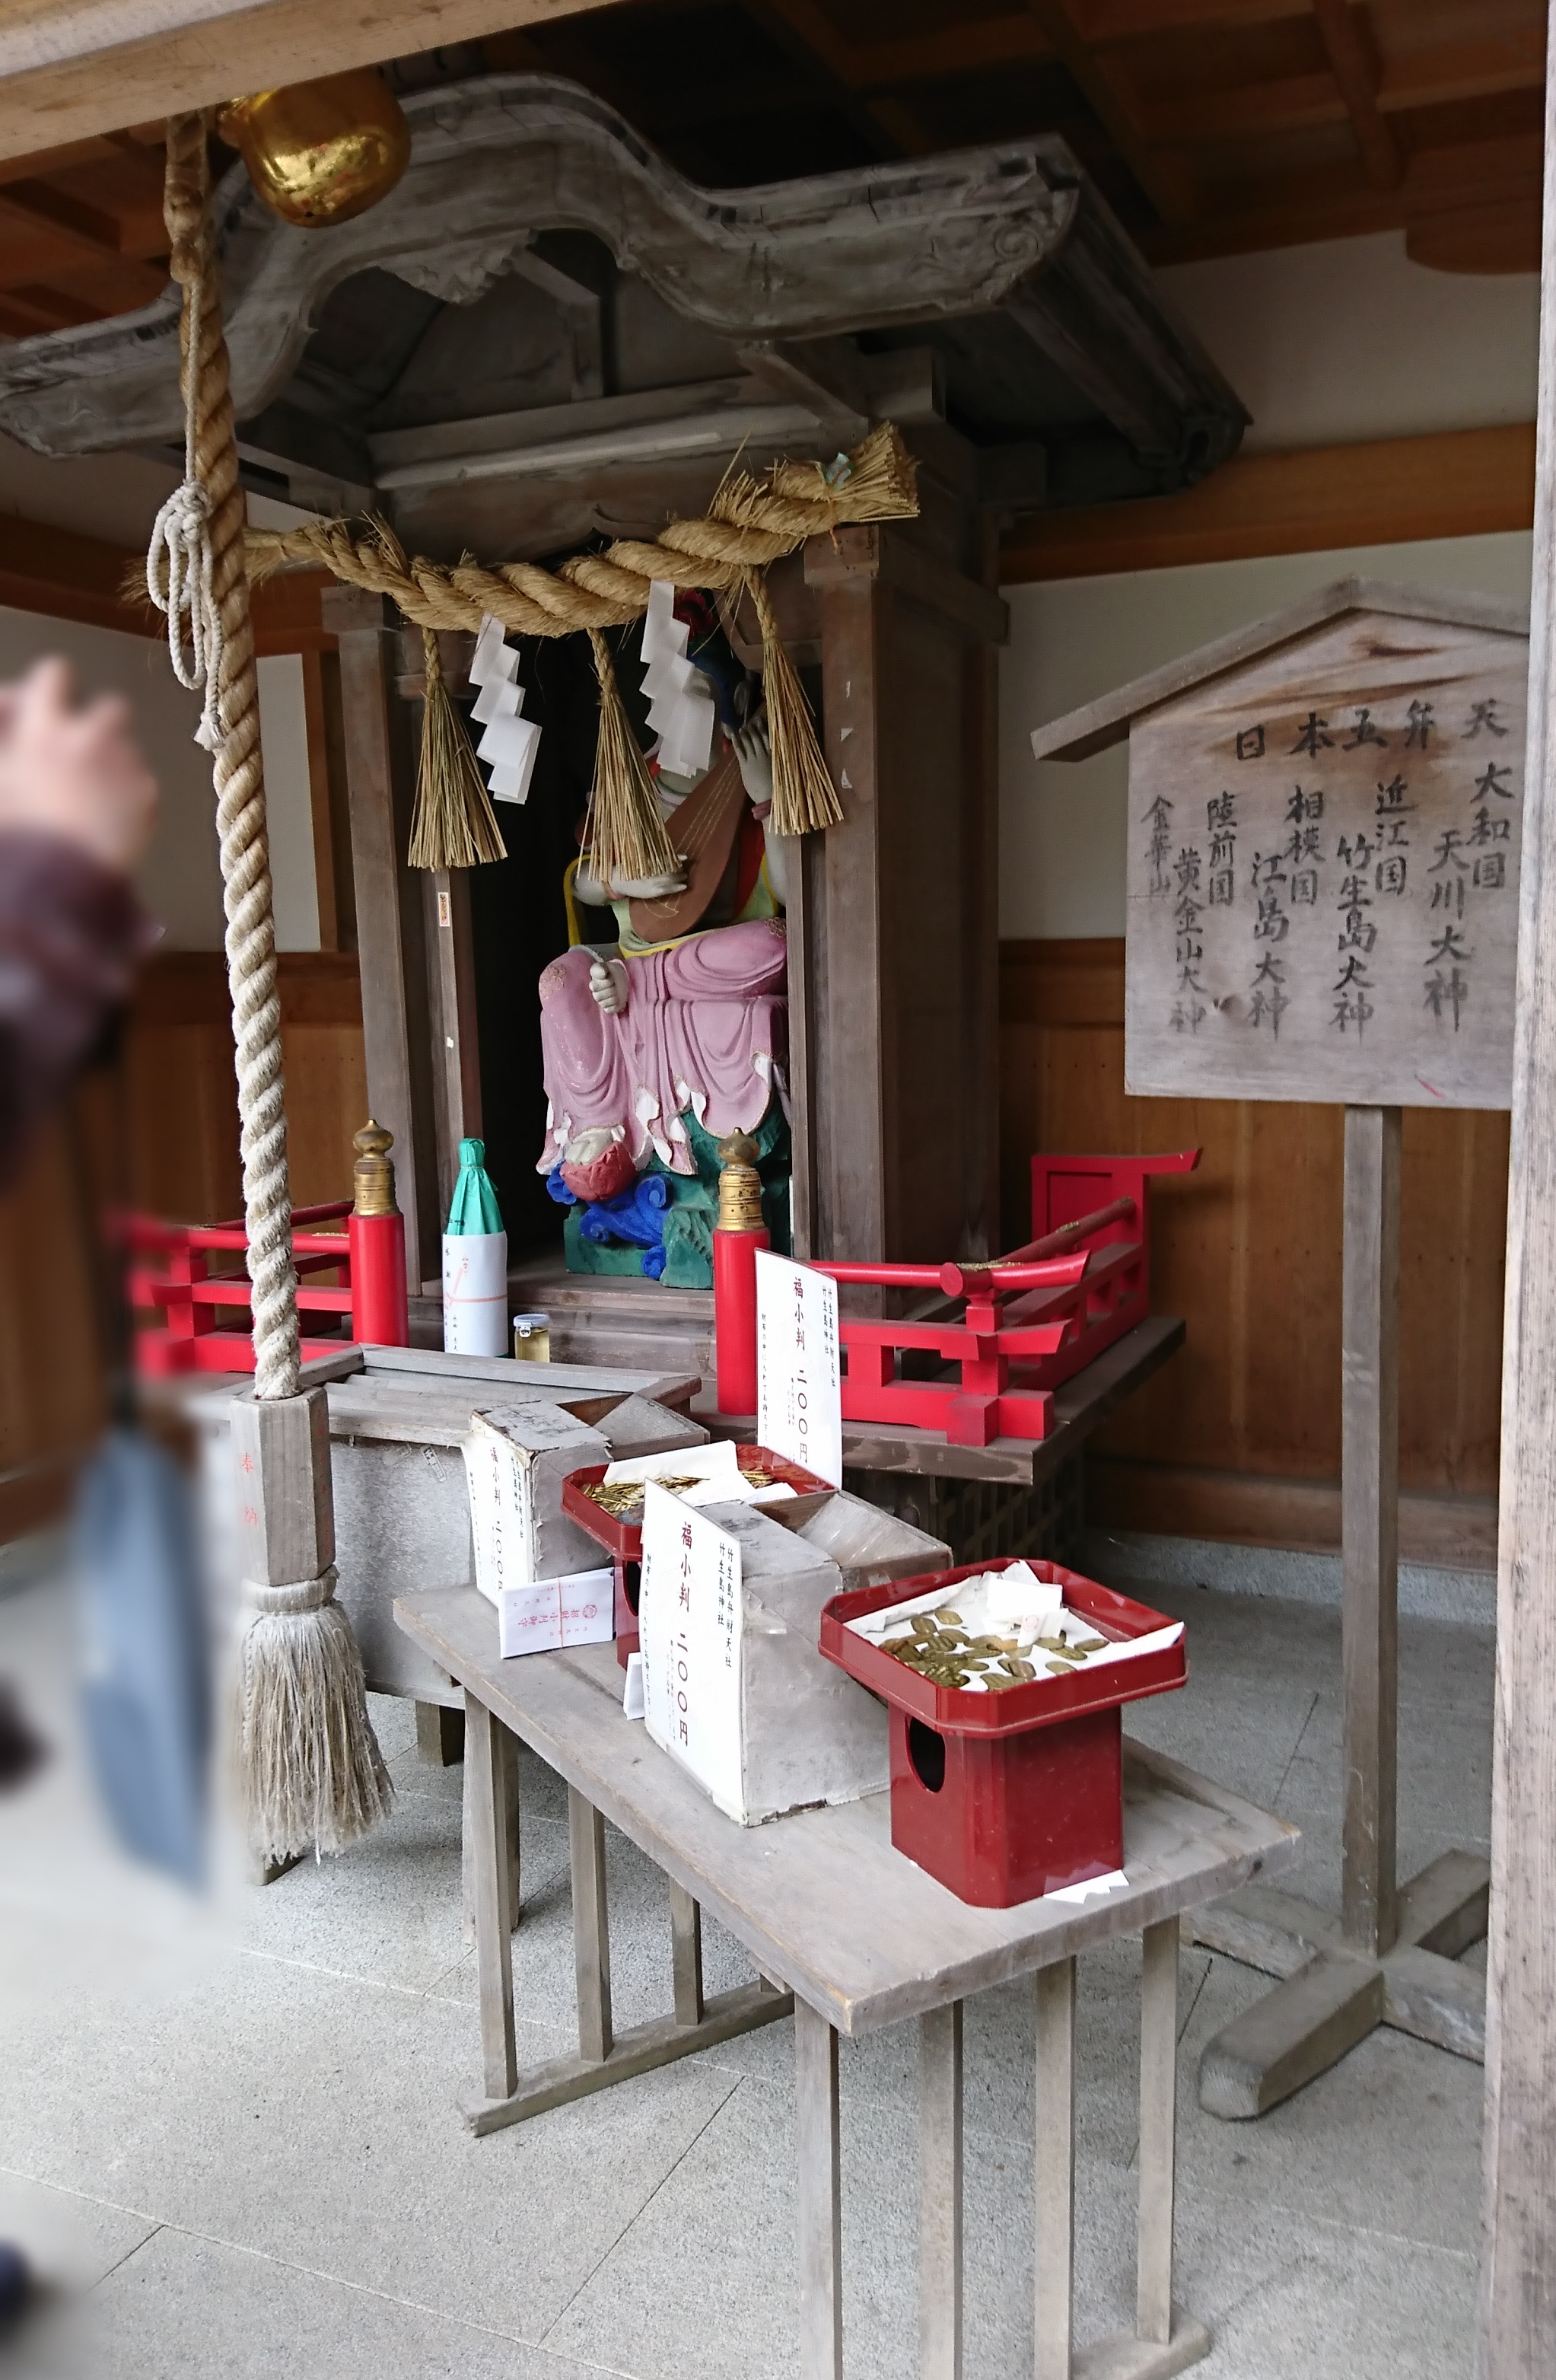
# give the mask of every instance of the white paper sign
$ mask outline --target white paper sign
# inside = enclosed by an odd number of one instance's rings
[[[529,1467],[518,1448],[477,1414],[463,1444],[475,1555],[475,1583],[479,1592],[497,1604],[507,1588],[534,1581],[534,1516]]]
[[[742,1605],[740,1548],[735,1540],[679,1498],[650,1481],[645,1487],[639,1614],[646,1733],[685,1767],[726,1814],[740,1820],[743,1806],[742,1740]]]
[[[504,1588],[497,1598],[500,1657],[505,1658],[578,1645],[608,1641],[614,1636],[614,1575],[610,1566]]]
[[[843,1468],[837,1283],[828,1277],[768,1251],[758,1251],[755,1257],[758,1342],[757,1442],[840,1488]]]

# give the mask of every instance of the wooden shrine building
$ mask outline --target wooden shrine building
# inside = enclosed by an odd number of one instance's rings
[[[391,198],[356,220],[301,233],[274,218],[235,165],[220,196],[227,328],[248,485],[310,511],[382,514],[412,553],[489,563],[560,554],[600,535],[652,535],[671,516],[702,512],[730,464],[834,455],[882,419],[898,424],[919,463],[920,517],[814,539],[773,580],[785,641],[808,677],[846,817],[789,871],[790,1025],[796,1250],[861,1259],[984,1254],[997,1242],[995,654],[1006,626],[995,571],[999,529],[1021,512],[1182,489],[1236,449],[1246,417],[1232,389],[1159,297],[1143,261],[1064,142],[1050,136],[716,195],[683,180],[598,98],[549,77],[492,73],[406,97],[413,159]],[[557,648],[538,671],[554,772],[512,823],[510,861],[433,880],[406,867],[421,650],[381,598],[331,587],[323,605],[339,647],[369,1102],[395,1135],[413,1293],[433,1276],[459,1138],[484,1130],[517,1250],[555,1225],[533,1168],[542,1137],[536,979],[564,940],[560,883],[591,760],[592,713],[576,709]],[[137,312],[22,340],[0,357],[0,427],[48,455],[170,445],[180,434],[175,304],[165,297]],[[471,641],[444,638],[444,671],[459,692]]]

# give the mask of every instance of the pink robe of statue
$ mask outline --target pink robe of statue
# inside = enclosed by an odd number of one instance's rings
[[[783,920],[774,917],[740,923],[698,934],[664,950],[625,959],[631,992],[625,1012],[614,1015],[599,1008],[588,988],[593,953],[586,946],[573,947],[545,969],[539,984],[548,1129],[538,1172],[549,1174],[572,1135],[591,1126],[621,1127],[635,1166],[642,1167],[652,1151],[678,1172],[695,1172],[678,1114],[690,1107],[715,1138],[755,1127],[766,1111],[787,1051],[787,964]]]

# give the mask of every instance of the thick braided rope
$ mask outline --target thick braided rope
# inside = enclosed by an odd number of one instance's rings
[[[222,629],[216,709],[221,735],[212,757],[235,1056],[258,1397],[279,1398],[298,1392],[299,1357],[272,910],[256,669],[245,552],[245,503],[239,481],[227,351],[209,232],[207,127],[199,114],[168,120],[164,215],[172,247],[171,272],[185,292],[183,374],[195,376],[195,472],[209,494],[212,592]],[[187,351],[191,316],[195,321],[198,353]]]
[[[706,518],[669,522],[656,540],[621,540],[599,553],[573,556],[555,575],[526,562],[489,569],[467,558],[452,567],[404,555],[393,539],[373,527],[358,535],[338,519],[282,531],[249,531],[246,546],[254,574],[289,565],[324,566],[338,579],[391,599],[409,621],[425,628],[476,630],[489,613],[513,635],[547,638],[623,625],[645,613],[653,581],[725,592],[744,590],[751,573],[791,552],[808,538],[848,524],[912,516],[918,510],[912,465],[894,427],[884,423],[850,456],[850,473],[834,486],[815,464],[781,463],[761,480],[742,475],[728,481]]]

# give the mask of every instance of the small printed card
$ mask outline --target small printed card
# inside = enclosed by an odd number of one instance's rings
[[[614,1634],[614,1584],[612,1568],[607,1567],[505,1588],[497,1596],[500,1657],[506,1658],[610,1640]]]

